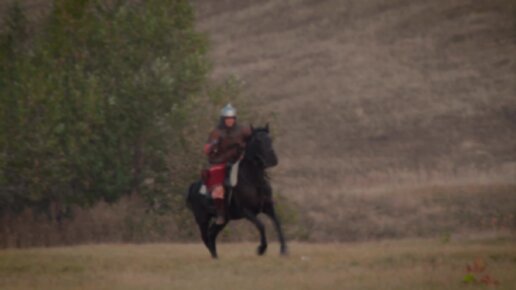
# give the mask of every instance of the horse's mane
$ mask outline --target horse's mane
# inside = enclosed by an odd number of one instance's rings
[[[263,133],[264,132],[269,133],[269,132],[268,128],[264,127],[260,127],[254,128],[256,127],[251,127],[252,129],[252,134],[247,138],[246,143],[249,144],[254,141],[259,133]],[[248,146],[247,145],[245,154],[250,154],[254,152],[250,151],[252,152],[248,151],[251,150],[252,147]]]
[[[266,127],[252,127],[252,134],[249,136],[247,141],[248,145],[254,141],[255,140],[256,140],[258,134],[264,132],[269,133],[269,129]],[[245,156],[251,156],[256,155],[256,152],[251,151],[253,150],[252,146],[247,146],[246,149]],[[270,178],[266,170],[264,168],[262,171],[264,181],[267,182],[271,179]],[[254,164],[256,163],[249,159],[247,160]]]

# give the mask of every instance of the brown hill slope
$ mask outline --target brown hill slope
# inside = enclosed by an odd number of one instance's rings
[[[406,172],[417,175],[438,173],[462,175],[462,171],[484,173],[499,169],[508,174],[515,174],[516,150],[516,53],[515,13],[509,1],[358,1],[194,1],[198,10],[199,28],[210,34],[213,44],[214,78],[235,75],[243,82],[245,93],[254,98],[257,110],[276,113],[277,144],[284,162],[277,173],[281,183],[304,184],[307,177],[348,185],[365,177],[381,176],[389,172]]]
[[[244,93],[253,99],[256,110],[273,115],[278,150],[282,161],[273,174],[279,192],[302,204],[314,237],[362,237],[403,235],[401,227],[418,235],[418,228],[436,232],[462,228],[468,223],[479,223],[496,212],[507,213],[508,224],[514,228],[516,204],[510,197],[514,194],[514,186],[500,188],[495,184],[514,184],[516,171],[516,5],[508,0],[484,1],[463,0],[449,1],[398,0],[388,1],[329,0],[323,1],[296,0],[290,1],[193,1],[198,11],[199,29],[208,33],[212,41],[213,77],[218,80],[232,75],[241,81]],[[468,199],[489,200],[489,209],[471,205]],[[424,199],[433,193],[441,202],[437,203]],[[469,214],[450,213],[461,206]],[[423,223],[437,217],[440,222],[434,225]],[[417,195],[413,188],[428,188],[416,191],[426,193]]]

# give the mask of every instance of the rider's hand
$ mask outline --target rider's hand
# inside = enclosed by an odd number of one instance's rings
[[[204,153],[207,155],[211,154],[213,150],[214,151],[216,152],[218,148],[217,149],[218,140],[215,140],[209,143],[206,143],[204,146]]]
[[[205,154],[205,155],[209,155],[211,151],[212,147],[212,144],[205,144],[204,146],[204,150],[203,150]]]

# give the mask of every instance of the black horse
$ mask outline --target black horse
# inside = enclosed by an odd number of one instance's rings
[[[269,134],[269,126],[262,128],[252,128],[252,133],[248,140],[244,155],[239,167],[237,184],[232,190],[225,185],[226,199],[226,224],[218,225],[213,222],[216,215],[212,202],[208,196],[199,193],[202,183],[198,181],[191,184],[187,196],[187,204],[192,211],[200,230],[203,242],[209,250],[213,258],[217,258],[216,239],[221,230],[226,226],[228,221],[245,218],[253,223],[257,228],[260,234],[260,244],[257,250],[258,254],[262,255],[266,252],[267,244],[264,225],[256,216],[262,212],[271,218],[277,232],[280,245],[280,251],[282,255],[287,253],[287,248],[279,220],[275,211],[272,195],[272,189],[265,170],[278,164],[278,160],[272,146],[272,141]]]

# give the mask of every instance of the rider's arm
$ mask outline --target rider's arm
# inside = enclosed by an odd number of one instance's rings
[[[217,130],[215,130],[210,133],[207,143],[204,146],[203,150],[206,155],[209,155],[217,144],[218,144],[219,139],[219,135]]]

